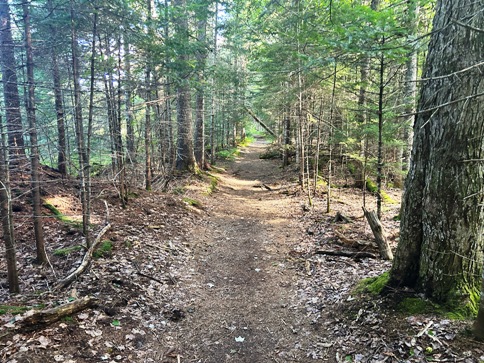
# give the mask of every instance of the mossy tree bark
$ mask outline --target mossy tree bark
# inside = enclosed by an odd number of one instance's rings
[[[484,228],[484,166],[483,162],[484,138],[482,95],[484,90],[483,65],[475,66],[484,59],[484,37],[479,30],[484,22],[484,13],[479,2],[468,0],[441,0],[437,2],[434,27],[437,31],[432,34],[414,131],[415,132],[411,167],[406,181],[402,209],[401,234],[392,269],[389,284],[394,287],[407,286],[422,292],[435,301],[453,306],[464,304],[475,312],[483,262]]]

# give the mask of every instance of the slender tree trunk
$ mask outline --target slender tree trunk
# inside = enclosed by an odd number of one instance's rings
[[[215,112],[216,108],[215,103],[215,76],[212,72],[211,81],[211,95],[210,118],[210,163],[213,164],[215,163],[216,148],[215,121]],[[215,0],[214,24],[213,31],[213,66],[215,66],[217,59],[217,54],[218,18],[218,2],[219,1]]]
[[[328,170],[328,175],[327,198],[327,204],[326,213],[330,213],[331,209],[331,199],[332,197],[331,192],[332,174],[333,140],[333,125],[335,109],[336,79],[337,81],[337,64],[335,61],[333,79],[331,100],[330,117],[329,132],[328,141],[329,153]]]
[[[131,61],[131,57],[129,48],[129,44],[125,38],[124,43],[124,58],[125,70],[126,82],[124,83],[125,91],[125,101],[126,123],[126,136],[127,158],[128,162],[134,162],[136,158],[135,151],[134,119],[133,111],[132,88]]]
[[[207,31],[208,9],[204,8],[200,9],[199,19],[197,25],[198,37],[198,41],[200,48],[197,52],[197,80],[196,103],[195,152],[195,158],[199,168],[205,168],[205,84],[204,86],[205,78],[205,70],[207,55],[206,45]]]
[[[377,168],[377,216],[379,220],[381,220],[382,214],[382,196],[381,192],[382,186],[383,158],[383,103],[385,83],[384,82],[384,75],[385,59],[383,50],[380,55],[379,83],[378,113],[378,145]],[[385,43],[385,39],[383,38],[381,46],[384,47]]]
[[[23,135],[23,131],[20,106],[20,100],[18,90],[18,83],[16,70],[17,64],[15,56],[10,17],[10,10],[8,0],[0,0],[0,52],[2,73],[3,87],[5,106],[6,120],[8,136],[8,143],[10,150],[9,155],[12,161],[25,156],[25,146]]]
[[[39,169],[40,165],[39,160],[39,153],[37,135],[35,108],[35,92],[34,69],[30,20],[29,5],[25,2],[22,6],[23,10],[23,15],[25,35],[25,44],[27,59],[26,67],[27,69],[27,83],[28,93],[27,104],[27,112],[29,127],[30,144],[31,174],[31,186],[34,230],[36,245],[37,263],[42,264],[47,263],[47,257],[45,249],[45,244],[41,208],[41,197],[40,186]]]
[[[188,21],[186,11],[186,0],[175,0],[174,4],[178,9],[179,13],[178,17],[175,21],[176,36],[181,46],[179,58],[179,65],[180,69],[179,73],[177,89],[177,124],[178,128],[177,139],[177,148],[176,169],[180,171],[184,170],[195,171],[196,167],[192,137],[191,98],[189,83],[189,69],[188,65],[189,59],[189,52]]]
[[[417,51],[416,46],[412,44],[412,47],[407,59],[406,67],[404,97],[406,106],[404,110],[405,114],[413,114],[416,108],[416,104],[417,82],[416,84],[418,66],[417,61]],[[402,154],[402,171],[406,172],[409,170],[410,160],[410,156],[412,148],[413,134],[413,125],[415,117],[412,115],[404,120],[403,133],[403,139],[404,143]],[[407,27],[409,31],[409,37],[413,37],[417,34],[418,24],[419,5],[417,4],[417,0],[408,0],[408,14]]]
[[[6,137],[3,122],[0,115],[1,140],[0,157],[0,215],[2,222],[3,240],[4,240],[7,265],[7,278],[10,293],[16,293],[20,292],[16,258],[16,253],[14,232],[13,225],[13,215],[11,203],[11,195],[8,159],[9,161]]]
[[[71,22],[71,40],[72,62],[72,67],[74,90],[74,112],[76,135],[79,163],[79,170],[80,190],[83,219],[83,233],[85,237],[87,246],[90,247],[90,236],[89,232],[90,218],[89,185],[86,175],[90,173],[87,156],[84,133],[84,128],[82,112],[82,107],[80,79],[79,75],[78,44],[73,0],[70,1]]]
[[[291,144],[291,110],[287,108],[286,114],[284,120],[284,139],[283,160],[283,167],[285,167],[289,166],[289,148]]]
[[[52,43],[51,48],[52,70],[53,86],[57,125],[57,137],[58,141],[57,150],[57,167],[60,173],[64,176],[68,175],[67,166],[67,159],[66,134],[65,120],[63,100],[61,82],[61,80],[58,63],[58,56],[56,46]],[[53,13],[55,11],[51,0],[47,1],[49,12]],[[52,34],[55,34],[55,27],[51,25],[49,29]]]
[[[151,87],[151,70],[149,65],[146,71],[146,76],[145,80],[146,88],[145,126],[144,130],[145,146],[145,190],[151,190],[152,186],[152,175],[151,152],[152,139],[151,122],[151,98],[152,94]]]
[[[428,54],[416,121],[411,166],[406,180],[403,201],[400,240],[391,272],[389,285],[394,286],[407,286],[425,294],[435,301],[475,312],[477,308],[481,274],[483,266],[484,227],[484,166],[483,160],[484,138],[482,95],[484,88],[483,70],[476,66],[464,72],[454,73],[481,62],[484,57],[484,43],[482,33],[474,28],[481,28],[484,23],[484,13],[479,2],[467,0],[438,0],[433,28],[440,30],[431,34]],[[466,23],[465,27],[454,22],[456,18]]]

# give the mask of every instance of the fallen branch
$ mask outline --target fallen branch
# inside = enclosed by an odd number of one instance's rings
[[[367,258],[371,258],[376,259],[377,257],[375,254],[367,252],[362,252],[364,251],[357,252],[341,250],[318,250],[314,253],[316,254],[325,255],[336,256],[349,257],[354,259]]]
[[[149,279],[159,283],[163,285],[166,283],[152,276],[142,273],[137,263],[133,262],[132,263],[133,265],[137,271],[137,274],[141,276]]]
[[[111,228],[111,224],[109,223],[105,225],[96,238],[93,242],[91,246],[86,252],[81,263],[78,268],[66,277],[58,282],[54,288],[54,290],[59,290],[68,286],[79,276],[85,271],[89,264],[92,258],[93,253],[95,249],[101,240],[104,234]]]
[[[334,219],[334,222],[341,222],[348,223],[352,223],[354,222],[350,218],[339,212],[338,211]]]
[[[393,260],[393,254],[391,250],[390,246],[386,238],[383,227],[376,214],[374,211],[369,211],[363,207],[362,207],[365,216],[371,228],[375,238],[377,244],[379,249],[381,258],[387,260]]]
[[[95,299],[91,297],[87,296],[86,297],[49,309],[39,311],[35,311],[29,315],[28,314],[23,318],[16,322],[20,331],[26,332],[35,330],[43,326],[48,325],[60,320],[65,317],[76,313],[95,305]]]
[[[277,137],[277,135],[261,120],[255,115],[255,113],[246,106],[243,107],[246,109],[246,110],[254,120],[262,126],[268,133],[274,137]]]

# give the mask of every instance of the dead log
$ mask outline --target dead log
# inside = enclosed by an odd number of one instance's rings
[[[377,216],[376,212],[372,211],[369,211],[363,207],[362,207],[365,216],[368,222],[373,233],[377,244],[379,249],[381,258],[387,260],[393,260],[393,254],[391,250],[390,246],[388,242],[382,225]]]
[[[377,257],[375,254],[367,252],[361,251],[356,252],[352,251],[340,250],[318,250],[314,253],[316,254],[325,255],[336,256],[349,257],[355,259],[367,258],[371,258],[376,259]]]
[[[111,223],[107,223],[99,233],[88,250],[86,252],[81,263],[78,268],[66,277],[58,282],[54,288],[54,290],[59,290],[68,286],[79,276],[85,271],[89,264],[92,258],[93,253],[95,249],[99,243],[106,232],[111,228]]]
[[[276,134],[261,120],[256,116],[254,112],[247,107],[245,107],[246,111],[251,115],[254,120],[258,123],[271,135],[276,138],[277,138]]]
[[[26,332],[35,330],[39,328],[53,323],[60,320],[65,317],[72,315],[83,310],[94,306],[96,301],[94,298],[87,296],[86,297],[49,309],[39,311],[27,312],[24,318],[20,319],[15,323],[20,331]]]

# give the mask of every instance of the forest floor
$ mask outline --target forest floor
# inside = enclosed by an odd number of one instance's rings
[[[335,188],[332,197],[332,213],[325,213],[326,201],[323,194],[309,207],[305,196],[300,194],[293,171],[279,169],[280,161],[258,159],[268,145],[262,140],[256,140],[252,145],[243,148],[236,159],[202,177],[192,177],[177,184],[168,193],[139,191],[125,210],[120,206],[112,187],[97,185],[94,206],[100,230],[104,216],[104,199],[108,205],[112,227],[102,239],[109,244],[100,251],[88,270],[66,289],[52,290],[54,283],[80,263],[84,251],[75,248],[83,241],[74,225],[46,217],[46,232],[51,268],[32,264],[33,245],[25,207],[17,201],[18,249],[22,294],[10,296],[3,284],[0,293],[1,325],[0,329],[0,362],[199,362],[210,363],[233,362],[255,363],[276,362],[484,362],[484,345],[472,340],[467,333],[472,322],[452,320],[431,314],[403,313],[401,307],[402,295],[382,297],[355,291],[362,278],[378,276],[390,268],[390,263],[376,258],[361,258],[358,251],[378,255],[361,210],[361,191],[350,188]],[[20,327],[23,316],[14,314],[30,308],[51,308],[88,295],[97,298],[96,306],[68,316],[55,323],[26,330]],[[53,182],[45,194],[51,203],[73,217],[78,211],[75,206],[75,188],[64,182],[56,188]],[[398,203],[387,203],[383,222],[394,248],[398,237],[398,223],[393,220],[399,209]],[[317,254],[322,250],[355,252],[354,258]],[[337,211],[351,221],[335,220]],[[399,191],[389,191],[390,196],[398,201]],[[368,196],[368,208],[374,207],[374,198]],[[52,253],[64,249],[71,253]]]

